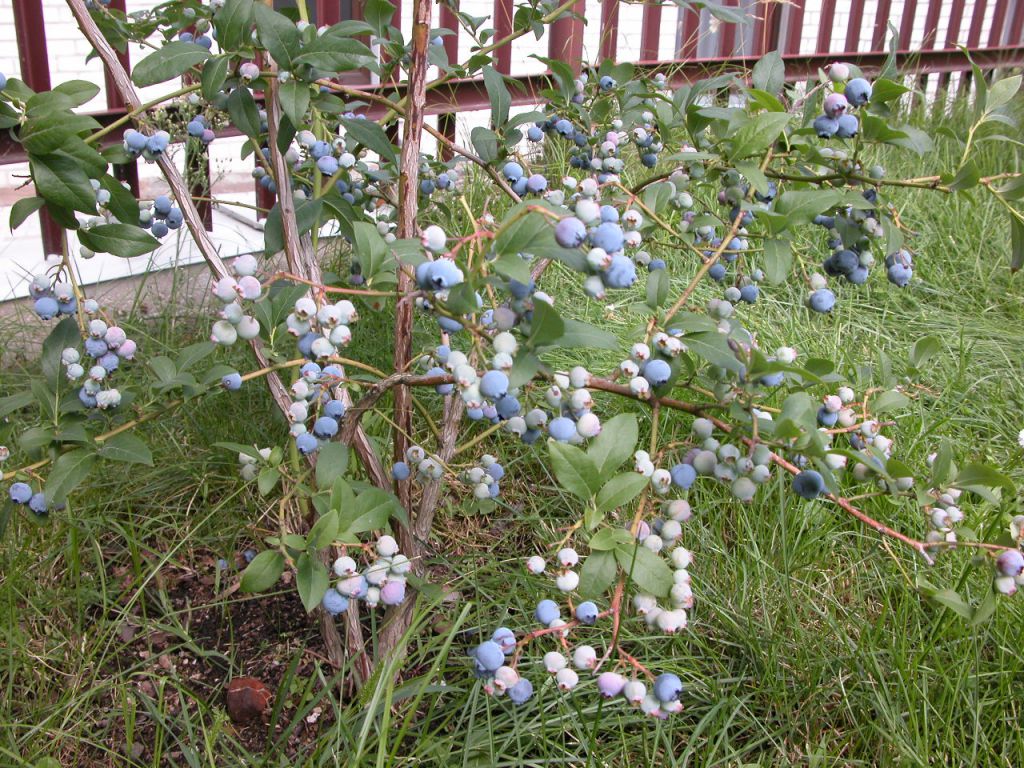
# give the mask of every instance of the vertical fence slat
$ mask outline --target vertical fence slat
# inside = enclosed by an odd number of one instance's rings
[[[572,14],[563,15],[550,25],[548,33],[548,58],[561,60],[568,63],[575,73],[580,73],[582,63],[583,39],[584,24],[582,18],[585,12],[585,0],[577,0],[572,9]]]
[[[338,24],[341,20],[341,4],[340,0],[316,0],[316,22],[318,26]]]
[[[901,19],[899,37],[899,48],[904,51],[909,50],[912,37],[917,0],[906,0]]]
[[[945,38],[944,48],[948,49],[953,49],[959,41],[964,10],[965,0],[952,0],[950,7],[950,13]],[[951,80],[951,73],[942,73],[939,78],[939,89],[943,90],[947,88]],[[958,86],[964,82],[961,77],[958,81]]]
[[[720,43],[719,54],[723,59],[734,55],[736,47],[736,25],[732,23],[722,23],[719,29]],[[731,7],[736,5],[739,0],[720,0],[723,6]]]
[[[662,15],[662,6],[660,2],[649,2],[644,4],[642,22],[640,60],[645,61],[657,61],[659,57],[660,39]]]
[[[819,53],[829,53],[831,48],[832,34],[836,4],[836,0],[824,0],[822,7],[816,43],[816,51]]]
[[[1015,46],[1021,44],[1024,40],[1024,0],[1016,0],[1015,5],[1012,22],[1010,27],[1011,37],[1008,41],[1008,45]],[[1016,36],[1011,36],[1015,30]]]
[[[921,46],[921,50],[929,50],[934,48],[936,44],[939,18],[942,6],[944,0],[929,0],[928,6],[925,19],[925,26],[924,37]]]
[[[700,24],[700,12],[689,8],[691,9],[681,10],[682,18],[682,46],[678,54],[680,59],[687,60],[697,58]]]
[[[891,4],[892,0],[878,0],[872,38],[871,46],[872,50],[880,51],[885,49],[885,43],[888,30],[888,24],[891,11]]]
[[[850,14],[848,20],[847,32],[845,42],[845,51],[850,52],[855,52],[859,50],[862,25],[865,7],[865,0],[851,0],[850,5]]]
[[[444,29],[452,30],[455,34],[443,36],[443,44],[449,63],[453,63],[458,61],[459,38],[460,27],[456,16],[453,10],[446,3],[440,6],[440,27]]]
[[[997,47],[1001,45],[1002,41],[1004,21],[1008,10],[1008,0],[997,0],[994,7],[988,42],[988,47]]]
[[[619,28],[619,0],[601,0],[601,22],[600,31],[601,37],[599,49],[600,59],[615,59],[617,52],[617,47]]]
[[[779,41],[779,4],[770,0],[760,0],[755,10],[756,16],[754,27],[753,46],[752,55],[759,57],[777,48]]]
[[[495,39],[499,40],[509,35],[512,30],[512,0],[494,0],[494,15]],[[510,45],[505,45],[495,50],[495,66],[498,71],[504,74],[511,74],[511,57],[512,51]]]
[[[15,28],[22,78],[25,83],[36,92],[49,90],[51,86],[44,18],[41,0],[14,0],[13,5]],[[59,253],[63,251],[63,230],[44,208],[39,211],[39,216],[44,253]]]
[[[787,15],[785,20],[786,33],[785,54],[796,55],[800,53],[803,35],[804,19],[804,10],[805,0],[796,0],[793,4],[789,6]]]
[[[972,5],[972,12],[967,41],[968,48],[975,48],[980,45],[982,28],[984,22],[987,0],[976,0]]]

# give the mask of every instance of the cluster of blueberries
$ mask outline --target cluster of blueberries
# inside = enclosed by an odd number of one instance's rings
[[[480,501],[497,498],[501,495],[499,482],[506,476],[504,466],[493,456],[489,454],[484,454],[477,465],[466,470],[463,474],[464,481],[472,486],[474,498]]]
[[[167,235],[169,231],[181,229],[184,219],[182,211],[176,206],[168,195],[158,195],[153,201],[152,206],[140,207],[139,226],[150,230],[155,237],[162,238]]]
[[[683,683],[674,673],[664,673],[654,678],[649,692],[646,683],[634,677],[628,678],[616,672],[596,673],[602,661],[593,645],[579,644],[572,649],[571,660],[559,651],[548,651],[543,658],[543,667],[560,691],[567,693],[577,688],[581,681],[581,673],[596,677],[595,683],[600,696],[610,700],[620,698],[632,706],[638,707],[647,715],[664,719],[682,710]],[[534,696],[534,684],[518,671],[518,652],[530,640],[517,641],[515,633],[507,627],[498,627],[491,636],[470,650],[469,654],[476,676],[484,680],[484,691],[497,697],[506,696],[516,705],[524,705]],[[563,619],[559,605],[553,599],[540,600],[535,609],[534,617],[544,631],[566,640],[576,628],[595,625],[600,617],[605,616],[592,601],[579,602],[571,612],[572,622]]]
[[[870,101],[872,93],[872,85],[863,78],[857,77],[847,80],[843,93],[835,92],[826,95],[823,104],[823,114],[814,119],[813,128],[818,136],[825,139],[836,138],[849,139],[855,137],[859,131],[859,119],[851,113],[851,109],[862,107]],[[835,64],[830,67],[829,73],[834,82],[840,83],[846,80],[849,74],[848,66]]]
[[[231,268],[234,276],[225,276],[214,283],[212,290],[214,296],[221,304],[220,319],[214,322],[211,331],[211,341],[220,345],[230,346],[240,339],[245,340],[255,339],[259,334],[261,329],[258,321],[252,314],[246,313],[243,301],[256,301],[262,296],[262,284],[256,275],[259,268],[257,259],[251,253],[238,256],[232,263]]]
[[[189,136],[200,140],[204,146],[209,145],[216,137],[214,131],[211,129],[208,121],[204,115],[198,114],[189,121],[186,125],[186,130]]]
[[[639,230],[643,223],[643,217],[639,211],[629,209],[621,216],[614,206],[600,204],[596,199],[599,190],[593,179],[585,179],[578,185],[579,193],[572,210],[574,215],[564,217],[555,225],[554,234],[556,242],[561,246],[569,249],[586,248],[586,264],[591,274],[584,281],[584,291],[593,298],[602,299],[606,289],[621,289],[631,287],[637,279],[636,262],[625,254],[626,247],[636,249],[643,239]],[[664,268],[664,262],[653,265],[649,262],[648,269]]]
[[[405,460],[396,462],[392,468],[392,478],[399,482],[407,480],[412,476],[412,466],[416,469],[415,479],[421,483],[435,482],[441,479],[444,473],[444,466],[439,458],[428,454],[424,448],[418,445],[412,445],[407,448],[405,454]]]
[[[58,511],[64,508],[64,503],[52,503],[48,501],[43,491],[36,491],[26,482],[19,481],[12,484],[8,490],[9,499],[15,504],[25,506],[34,514],[40,516],[48,515],[50,511]]]
[[[527,130],[527,139],[532,142],[542,142],[545,133],[561,137],[572,145],[569,159],[570,167],[597,172],[597,182],[602,184],[617,178],[625,168],[625,162],[620,156],[620,147],[631,139],[638,149],[640,161],[647,168],[654,168],[665,145],[659,140],[652,110],[656,105],[656,99],[652,96],[643,100],[643,104],[651,109],[642,113],[640,122],[628,136],[623,131],[623,120],[615,118],[611,124],[611,132],[596,128],[592,133],[584,127],[576,125],[569,119],[555,115],[537,122]],[[574,83],[575,92],[571,100],[576,104],[584,104],[589,78],[588,73],[582,73]],[[599,97],[614,91],[618,84],[612,76],[604,75],[599,78],[594,96]],[[654,86],[664,87],[668,81],[662,73],[654,78]]]
[[[300,368],[301,377],[292,384],[289,391],[293,400],[287,414],[290,424],[290,432],[300,453],[304,455],[315,453],[323,443],[328,442],[337,435],[347,407],[341,396],[340,387],[344,371],[337,365],[327,365],[322,368],[317,362],[309,361]]]
[[[333,571],[338,580],[324,593],[321,604],[325,611],[332,616],[337,616],[348,610],[351,601],[361,600],[368,608],[376,608],[379,604],[386,607],[400,605],[406,598],[408,575],[412,566],[408,557],[399,552],[399,547],[394,537],[385,534],[379,537],[374,546],[375,559],[360,569],[355,559],[347,555],[340,556],[333,562]]]

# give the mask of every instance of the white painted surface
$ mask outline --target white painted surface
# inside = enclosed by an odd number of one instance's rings
[[[106,105],[102,69],[98,61],[86,62],[90,47],[82,38],[63,0],[43,0],[52,82],[56,84],[71,79],[85,79],[101,85],[101,92],[84,108],[101,109]],[[0,206],[0,301],[25,294],[27,278],[43,264],[37,217],[33,216],[14,233],[8,229],[9,207]],[[150,268],[163,268],[199,259],[185,236],[168,235],[166,243],[152,255],[126,260],[102,254],[80,264],[85,283],[133,275]],[[240,160],[241,139],[219,139],[210,146],[211,167],[215,188],[218,183],[237,189],[246,184],[253,162]],[[215,216],[215,235],[225,254],[253,249],[260,239],[258,231],[224,216]],[[641,5],[621,4],[618,52],[621,60],[639,59],[642,10]],[[15,76],[19,69],[11,3],[0,3],[0,71]],[[544,65],[530,56],[547,54],[547,40],[527,36],[513,43],[512,64],[514,75],[544,71]],[[584,59],[595,63],[598,57],[600,1],[587,0]],[[659,58],[673,58],[677,33],[678,9],[666,5],[660,33]],[[807,0],[800,52],[813,52],[821,9],[821,0]],[[25,164],[0,166],[0,189],[9,193],[23,184],[29,170]],[[839,2],[833,25],[833,49],[839,52],[844,48],[850,7]],[[457,116],[456,135],[465,143],[473,126],[486,124],[486,112],[466,112]],[[859,50],[869,50],[878,0],[866,0]],[[717,26],[705,13],[699,55],[713,55],[718,46]],[[156,166],[139,164],[143,189],[153,195],[163,191]],[[462,0],[461,9],[475,16],[488,16],[493,12],[493,0]],[[143,89],[144,101],[174,89],[168,83]],[[937,39],[944,42],[948,24],[949,4],[943,4]],[[918,45],[923,37],[924,11],[918,12],[911,45]],[[750,31],[737,35],[737,54],[750,52]],[[898,27],[906,0],[892,0],[891,18]],[[142,10],[157,5],[159,0],[129,0],[129,10]],[[411,29],[411,2],[403,2],[403,29],[407,35]],[[988,3],[981,38],[987,41],[994,3]],[[469,55],[471,43],[464,31],[460,36],[460,59]],[[143,57],[147,50],[137,46],[129,53],[133,62]],[[974,4],[968,1],[962,28],[966,31]],[[244,202],[254,203],[252,192],[234,196]],[[786,16],[782,18],[782,28],[786,29]],[[428,144],[424,151],[435,149]]]

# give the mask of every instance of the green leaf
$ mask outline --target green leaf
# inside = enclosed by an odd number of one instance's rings
[[[535,355],[524,350],[520,350],[514,359],[512,368],[509,374],[509,386],[513,388],[519,387],[531,381],[541,366],[539,358]]]
[[[664,559],[645,547],[634,543],[615,549],[615,556],[620,566],[629,576],[632,581],[642,590],[657,597],[663,597],[667,595],[673,583],[672,571]]]
[[[603,596],[614,581],[617,574],[616,558],[612,551],[595,551],[585,558],[580,573],[579,591],[582,597],[591,599]]]
[[[60,455],[55,462],[48,476],[45,487],[45,496],[47,501],[51,503],[64,501],[69,493],[75,489],[88,475],[97,458],[95,453],[91,450],[86,448],[79,448]]]
[[[646,288],[646,300],[649,307],[655,310],[664,305],[667,299],[669,287],[669,278],[668,271],[664,269],[660,269],[649,273]]]
[[[115,224],[102,224],[80,230],[79,238],[83,245],[98,253],[108,253],[121,257],[132,257],[149,253],[161,244],[154,237],[138,226],[122,223]]]
[[[315,474],[316,484],[319,489],[325,489],[333,487],[335,480],[344,475],[347,469],[349,457],[349,449],[344,443],[336,442],[324,444],[317,453],[317,460]]]
[[[495,128],[500,130],[507,122],[512,101],[511,96],[502,75],[491,66],[487,65],[482,68],[482,74],[485,87],[489,97],[491,108],[491,125]]]
[[[307,537],[310,546],[319,549],[326,547],[334,542],[339,532],[339,513],[337,509],[330,509],[326,513],[319,517],[312,527]]]
[[[397,164],[397,155],[393,146],[383,128],[373,120],[360,120],[348,118],[342,118],[338,121],[345,129],[346,134],[368,149],[378,154],[384,161]]]
[[[259,112],[250,90],[244,87],[238,87],[232,91],[227,100],[227,107],[231,120],[235,127],[248,137],[258,140],[261,130],[261,122]]]
[[[909,149],[920,156],[932,151],[934,146],[931,137],[925,132],[911,126],[901,126],[897,129],[905,136],[888,139],[885,143]]]
[[[131,75],[134,83],[140,87],[161,83],[185,73],[192,67],[210,58],[211,54],[207,48],[192,42],[172,41],[164,44],[158,49],[134,65]]]
[[[961,469],[953,483],[954,486],[962,488],[974,487],[1003,488],[1011,493],[1015,492],[1015,486],[1010,478],[985,464],[977,463],[971,463]]]
[[[617,548],[631,546],[635,541],[633,535],[623,527],[613,526],[603,528],[593,535],[588,543],[589,548],[593,551],[598,551],[613,550]]]
[[[917,340],[913,346],[910,355],[910,362],[913,368],[920,369],[936,354],[941,350],[941,343],[937,336],[924,336]]]
[[[992,111],[1010,102],[1021,88],[1022,76],[1018,74],[1011,77],[1004,78],[997,81],[989,87],[988,96],[986,104],[986,111]]]
[[[103,189],[107,190],[111,198],[105,206],[120,222],[131,224],[137,223],[139,219],[139,203],[132,193],[121,184],[115,177],[105,174],[98,179]]]
[[[152,452],[146,443],[140,438],[127,432],[123,432],[103,442],[102,446],[98,452],[99,456],[105,459],[126,463],[143,464],[149,466],[153,466]]]
[[[785,66],[781,56],[778,51],[773,51],[766,54],[754,65],[752,73],[752,82],[756,88],[772,94],[780,93],[785,83]]]
[[[98,94],[100,90],[99,86],[91,82],[83,80],[70,80],[59,84],[51,90],[69,97],[72,107],[78,107],[84,105]]]
[[[214,23],[217,33],[217,40],[222,49],[226,51],[232,51],[249,42],[250,29],[253,22],[254,6],[254,0],[226,0],[225,4],[215,16]]]
[[[351,541],[356,534],[385,527],[391,516],[401,517],[404,513],[397,499],[393,494],[378,488],[368,488],[358,495],[354,505],[347,509],[340,509],[339,526],[342,532],[338,535],[345,541]]]
[[[515,280],[524,284],[528,284],[531,280],[531,273],[529,263],[516,253],[504,253],[490,263],[491,267],[498,273],[504,276]]]
[[[257,477],[257,488],[261,496],[266,496],[270,494],[276,486],[281,476],[280,471],[273,467],[262,467]]]
[[[782,283],[788,278],[793,262],[793,255],[790,241],[782,239],[770,239],[764,241],[764,269],[767,280],[774,284]]]
[[[737,159],[761,153],[773,143],[783,131],[792,117],[788,113],[770,112],[763,112],[753,117],[751,121],[737,130],[732,139],[732,150],[731,157]]]
[[[634,452],[638,436],[638,425],[635,414],[625,413],[617,415],[604,423],[601,432],[591,443],[587,452],[589,457],[594,461],[600,479],[608,479]]]
[[[873,415],[877,415],[889,411],[902,409],[908,405],[910,401],[907,396],[895,390],[890,390],[879,393],[869,401],[869,410]]]
[[[18,228],[29,216],[37,211],[45,205],[45,199],[37,196],[18,199],[11,208],[10,219],[10,228],[12,231]]]
[[[260,40],[263,45],[282,69],[291,69],[292,58],[299,52],[300,34],[296,25],[285,16],[262,4],[257,4],[254,8],[255,21]]]
[[[976,163],[973,158],[969,158],[961,167],[949,185],[951,190],[958,191],[972,188],[978,185],[981,175]]]
[[[223,88],[226,81],[231,60],[231,55],[220,55],[207,60],[203,66],[201,81],[201,93],[204,99],[212,101]]]
[[[281,108],[293,125],[301,125],[306,111],[310,102],[310,89],[308,84],[298,80],[293,79],[279,85],[278,92]]]
[[[69,112],[57,115],[47,114],[29,118],[22,126],[18,135],[19,141],[29,152],[39,155],[47,154],[63,148],[68,139],[84,132],[95,130],[100,126],[94,118]]]
[[[72,158],[59,155],[30,155],[30,167],[37,192],[49,202],[62,208],[81,211],[93,215],[97,209],[95,195],[85,171]]]
[[[636,472],[626,472],[615,476],[603,485],[597,495],[596,505],[599,512],[605,513],[629,503],[640,494],[650,481],[643,475]]]
[[[620,343],[618,339],[613,333],[606,331],[591,324],[569,318],[563,318],[565,331],[558,340],[558,346],[565,348],[588,348],[612,350],[620,349]]]
[[[491,163],[497,160],[501,155],[500,148],[502,144],[500,137],[492,131],[482,126],[477,126],[472,129],[470,136],[472,144],[478,156],[486,163]]]
[[[306,64],[320,71],[321,77],[326,73],[334,73],[362,68],[376,67],[376,59],[368,47],[357,40],[336,34],[325,34],[318,37],[301,51],[294,59],[295,64]]]
[[[565,329],[565,325],[562,319],[552,306],[545,301],[537,300],[534,304],[533,314],[530,325],[530,334],[527,340],[527,345],[533,348],[554,343],[562,337]]]
[[[319,559],[304,551],[298,558],[296,576],[296,586],[307,613],[312,612],[320,603],[329,585],[328,575],[326,567]]]
[[[589,501],[600,488],[600,477],[593,459],[576,446],[549,440],[549,449],[552,468],[556,478],[561,486],[574,495],[585,501]]]
[[[16,411],[31,405],[35,399],[31,391],[27,390],[26,391],[0,398],[0,419],[3,419],[10,414]]]
[[[240,581],[240,591],[245,592],[263,592],[276,584],[280,578],[285,566],[285,559],[281,552],[273,550],[266,550],[256,555],[243,572]]]

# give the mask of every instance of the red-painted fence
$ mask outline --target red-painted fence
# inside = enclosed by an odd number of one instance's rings
[[[833,35],[839,0],[820,0],[814,53],[801,53],[801,42],[808,33],[808,0],[793,0],[785,5],[774,0],[723,0],[723,5],[744,9],[752,28],[749,46],[738,55],[745,32],[735,24],[725,23],[702,43],[702,15],[694,10],[679,11],[678,48],[670,59],[659,58],[661,30],[675,16],[677,5],[654,2],[643,4],[639,65],[644,69],[664,71],[680,83],[726,65],[749,66],[767,51],[781,50],[787,65],[787,77],[796,80],[814,76],[818,69],[837,59],[852,61],[868,71],[881,65],[887,55],[884,49],[890,23],[898,30],[898,58],[902,68],[923,74],[940,73],[939,87],[947,87],[951,73],[969,70],[968,59],[956,44],[964,42],[982,69],[1024,66],[1024,0],[954,0],[905,0],[899,18],[892,16],[892,0],[876,0],[874,20],[866,19],[866,0],[845,0],[843,7],[849,11],[844,40]],[[42,0],[12,0],[22,78],[35,91],[51,87]],[[463,80],[430,92],[428,112],[439,116],[439,129],[454,137],[456,113],[489,108],[488,95],[479,81]],[[577,70],[582,62],[586,0],[577,0],[573,12],[554,22],[547,33],[549,57],[573,63]],[[601,3],[599,57],[615,57],[620,35],[619,0],[605,0]],[[336,24],[344,15],[359,18],[362,0],[350,0],[351,12],[342,13],[342,0],[314,0],[317,24]],[[544,86],[545,75],[516,76],[522,87],[512,91],[515,105],[538,104],[537,92]],[[493,21],[497,41],[511,33],[515,0],[494,0]],[[460,38],[454,12],[446,5],[440,5],[438,24],[457,33],[443,39],[450,60],[456,60]],[[95,115],[101,123],[109,123],[125,114],[125,106],[108,80],[106,110]],[[24,161],[20,145],[8,136],[0,136],[0,164]],[[46,252],[60,249],[61,229],[43,215],[43,239]],[[512,75],[512,47],[503,46],[495,52],[497,70]],[[117,168],[117,174],[137,189],[137,170],[134,164]],[[923,12],[925,33],[921,43],[911,49],[913,26]],[[871,24],[870,50],[859,49],[864,24]],[[944,38],[938,36],[943,5],[950,8]],[[196,183],[201,184],[205,155],[191,159],[201,168]],[[124,11],[126,0],[111,0],[111,7]],[[401,0],[394,0],[396,18],[401,18]],[[990,17],[987,40],[981,33]],[[359,87],[374,88],[370,83],[351,82]]]

